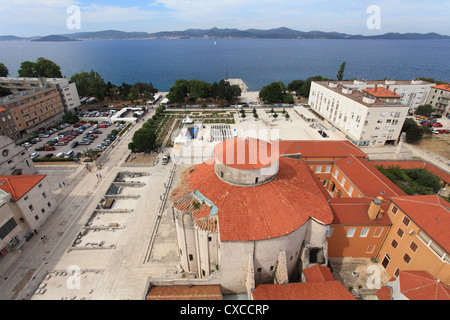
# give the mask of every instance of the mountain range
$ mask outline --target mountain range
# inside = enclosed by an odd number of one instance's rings
[[[54,35],[43,37],[18,37],[10,35],[0,36],[0,41],[62,41],[85,40],[114,40],[137,39],[153,39],[157,38],[170,39],[187,39],[210,38],[219,39],[224,38],[247,39],[251,38],[254,39],[366,39],[389,40],[435,40],[450,39],[450,36],[433,33],[388,33],[380,35],[367,36],[359,35],[352,35],[344,33],[332,32],[312,31],[306,32],[293,30],[285,27],[267,30],[251,29],[246,30],[232,29],[221,29],[215,28],[203,30],[204,29],[189,29],[182,31],[165,31],[153,33],[141,32],[126,32],[114,30],[110,30],[94,32],[81,32],[69,34]]]

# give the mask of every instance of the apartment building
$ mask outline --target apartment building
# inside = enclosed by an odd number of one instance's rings
[[[383,97],[389,90],[383,88],[383,94],[379,96],[378,91],[366,90],[354,90],[340,83],[324,81],[318,82],[313,81],[311,84],[309,103],[311,110],[321,118],[326,120],[339,130],[345,134],[347,139],[357,146],[365,146],[380,147],[386,145],[396,145],[400,136],[402,127],[409,110],[408,106],[401,104],[399,95],[390,92],[390,97]]]
[[[36,130],[41,127],[56,124],[60,122],[64,113],[64,106],[57,88],[49,87],[51,88],[36,88],[7,96],[0,99],[0,107],[8,110],[17,131],[19,135],[28,134]]]
[[[411,80],[388,80],[377,81],[357,80],[339,82],[343,85],[353,90],[364,90],[376,87],[381,87],[391,91],[400,96],[400,103],[409,106],[409,113],[413,113],[419,106],[425,104],[429,93],[431,91],[431,87],[436,85],[435,83],[431,83],[426,81],[417,79]]]
[[[57,89],[60,94],[63,104],[65,112],[71,111],[80,106],[81,104],[77,89],[75,83],[69,83],[69,80],[65,78],[20,78],[0,77],[0,86],[9,89],[13,93],[17,93],[37,88],[46,88],[53,87]]]
[[[387,274],[392,277],[398,277],[400,270],[422,270],[439,279],[446,284],[450,284],[450,239],[449,235],[450,221],[450,214],[449,203],[436,195],[390,197],[391,203],[387,213],[393,225],[377,257],[384,267]]]
[[[0,135],[0,175],[31,175],[36,174],[36,169],[33,162],[30,158],[30,155],[27,149],[21,146],[15,144],[13,140],[5,136]]]
[[[450,83],[446,83],[441,85],[437,85],[432,87],[427,99],[426,104],[429,104],[433,106],[439,114],[446,116],[450,114],[450,102],[449,104],[450,96]]]

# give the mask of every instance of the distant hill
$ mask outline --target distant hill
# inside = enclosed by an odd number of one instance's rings
[[[42,38],[33,39],[30,41],[43,42],[56,42],[75,41],[79,41],[79,40],[63,36],[59,35],[48,35],[50,36],[40,37]]]
[[[276,39],[368,39],[391,40],[435,40],[450,39],[450,36],[433,33],[427,33],[423,34],[419,33],[388,33],[381,35],[368,36],[356,35],[334,32],[312,31],[306,32],[289,29],[289,28],[282,27],[268,30],[250,29],[246,30],[232,29],[227,28],[225,29],[214,28],[205,30],[201,29],[189,29],[182,31],[165,31],[153,33],[141,32],[126,32],[114,30],[109,30],[94,32],[82,32],[70,34],[55,35],[44,37],[23,38],[12,36],[0,36],[0,41],[5,40],[59,41],[82,40],[114,40],[137,39],[172,38],[184,39],[197,38],[235,38]]]

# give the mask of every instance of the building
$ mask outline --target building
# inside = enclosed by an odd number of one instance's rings
[[[37,88],[46,88],[53,87],[57,89],[61,97],[63,104],[65,112],[71,111],[80,106],[81,104],[77,89],[75,83],[69,83],[69,80],[65,78],[18,78],[0,77],[0,86],[9,89],[13,93],[17,93],[30,90]]]
[[[362,90],[376,87],[380,88],[384,88],[400,96],[400,103],[409,106],[409,113],[414,113],[418,106],[425,104],[432,86],[436,85],[435,83],[431,83],[420,79],[408,80],[391,80],[388,79],[380,81],[374,81],[360,80],[346,81],[338,82],[353,90]]]
[[[18,222],[17,218],[14,213],[11,202],[11,195],[8,193],[0,189],[0,261],[11,251],[20,243],[20,235],[22,232],[22,227]]]
[[[18,139],[20,138],[20,134],[19,134],[14,122],[8,109],[5,108],[0,106],[0,136],[7,136],[14,140],[14,139]]]
[[[373,146],[396,145],[400,136],[402,127],[408,113],[409,108],[405,105],[400,103],[399,96],[393,93],[388,97],[382,97],[374,90],[363,91],[363,89],[354,90],[340,83],[323,81],[318,82],[312,81],[311,86],[309,99],[309,103],[312,111],[316,113],[319,117],[328,121],[335,127],[346,135],[346,138],[357,146]],[[383,88],[381,95],[385,95],[389,90]]]
[[[219,279],[225,294],[247,292],[249,287],[271,281],[275,274],[285,274],[289,280],[298,277],[299,264],[304,268],[317,263],[325,265],[328,263],[326,234],[332,221],[332,213],[325,196],[326,192],[305,161],[279,156],[276,142],[271,143],[256,139],[233,138],[219,143],[214,150],[215,157],[183,172],[180,184],[172,191],[171,196],[181,264],[184,271],[205,279],[211,276]]]
[[[39,128],[55,124],[61,122],[64,111],[64,106],[60,94],[56,88],[51,87],[49,88],[36,88],[7,96],[0,99],[0,107],[4,108],[8,110],[17,130],[17,134],[21,136],[31,133]]]
[[[34,164],[27,149],[21,146],[16,145],[13,140],[5,136],[0,135],[0,175],[31,175],[36,174],[36,169]]]
[[[450,239],[449,235],[450,221],[450,212],[449,203],[437,195],[425,195],[423,196],[410,196],[390,197],[391,203],[388,210],[386,211],[392,223],[391,229],[386,238],[385,243],[379,252],[377,257],[390,277],[398,277],[400,270],[422,270],[439,279],[446,284],[450,284]]]
[[[31,233],[35,230],[39,230],[54,210],[57,203],[45,175],[0,175],[0,189],[11,196],[8,206],[13,213],[15,221],[19,221],[23,232],[18,236],[21,240],[27,233]]]
[[[419,271],[414,270],[410,271],[399,271],[398,277],[390,281],[377,292],[377,296],[379,300],[450,300],[450,286],[443,284],[440,280],[435,278],[425,271]]]
[[[444,84],[438,85],[431,87],[426,103],[432,105],[433,108],[436,109],[439,114],[446,116],[450,114],[450,102],[449,104],[450,96],[450,86],[449,82]]]

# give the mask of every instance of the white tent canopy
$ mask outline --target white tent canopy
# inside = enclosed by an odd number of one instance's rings
[[[184,124],[193,123],[193,121],[189,116],[185,116],[187,117],[181,122]]]

